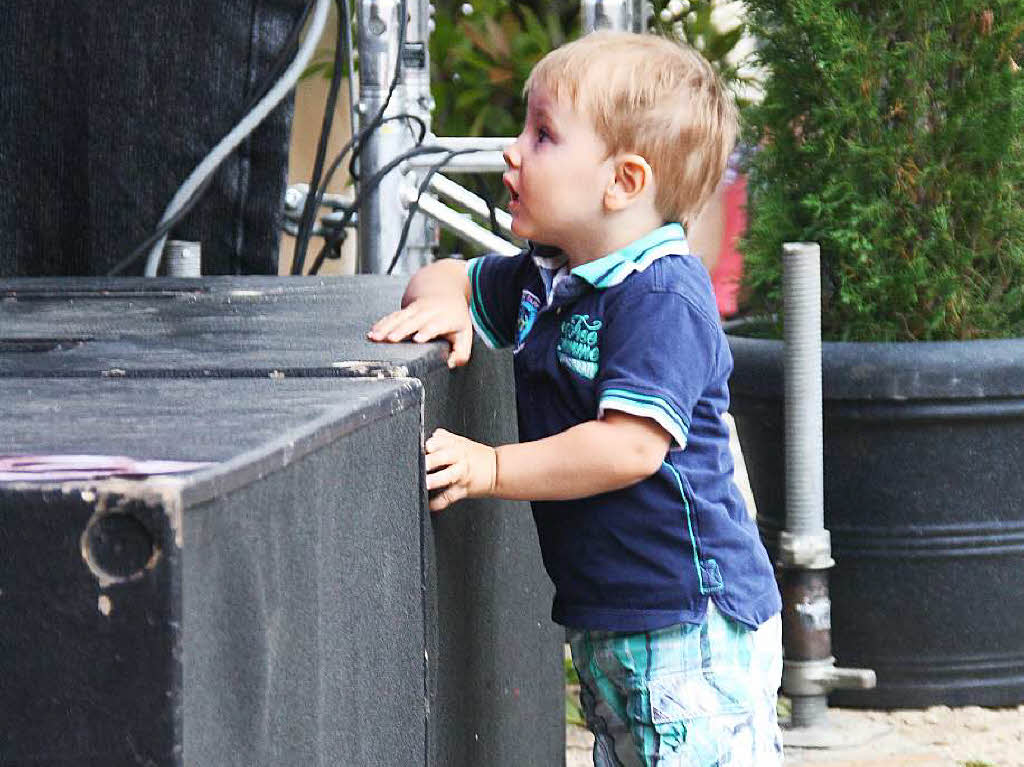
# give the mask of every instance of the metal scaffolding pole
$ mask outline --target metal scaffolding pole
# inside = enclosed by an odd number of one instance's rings
[[[417,116],[429,126],[432,104],[429,91],[429,12],[426,0],[360,0],[357,17],[357,43],[359,54],[359,101],[357,109],[364,126],[382,109],[384,119],[405,114]],[[382,273],[386,271],[397,248],[404,219],[404,209],[400,197],[401,168],[394,169],[372,186],[368,183],[379,170],[414,146],[417,129],[413,121],[392,120],[382,124],[365,137],[360,157],[359,192],[358,260],[357,271],[364,273]],[[416,245],[406,249],[398,270],[411,271],[429,261],[430,253],[424,242],[426,235],[420,230],[410,241]],[[388,101],[388,94],[397,66],[400,70],[396,87]]]
[[[620,31],[645,32],[650,17],[653,13],[653,7],[649,0],[582,0],[581,5],[583,30],[584,34],[603,29]]]
[[[429,38],[433,23],[434,6],[427,0],[409,0],[408,40],[403,58],[404,65],[401,77],[406,89],[407,111],[423,120],[430,144],[432,115],[435,103],[431,93],[430,75]],[[404,250],[395,267],[395,273],[411,273],[434,260],[438,229],[433,220],[418,213],[414,213]],[[412,174],[406,174],[407,181],[419,180]],[[393,257],[393,251],[387,258]],[[437,162],[437,156],[432,159]],[[403,205],[403,220],[405,214]]]

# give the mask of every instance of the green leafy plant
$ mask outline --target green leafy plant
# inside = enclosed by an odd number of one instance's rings
[[[833,340],[950,340],[1024,335],[1024,78],[1018,65],[1024,53],[1024,0],[906,0],[898,4],[846,0],[749,0],[750,24],[760,42],[759,61],[769,71],[763,102],[745,109],[746,141],[759,147],[749,162],[749,230],[743,242],[749,310],[774,314],[781,310],[781,245],[788,240],[821,243],[823,276],[823,334]]]
[[[744,17],[739,15],[726,24],[716,19],[716,10],[726,4],[720,0],[669,0],[657,4],[651,24],[653,30],[665,36],[685,42],[698,50],[716,69],[726,85],[732,88],[740,105],[746,105],[747,100],[741,95],[745,86],[757,86],[758,79],[749,66],[751,62],[749,55],[735,56],[743,39],[749,36],[749,29]]]
[[[437,2],[436,27],[431,36],[432,92],[435,99],[434,124],[438,135],[493,136],[517,135],[526,111],[520,93],[531,69],[544,55],[570,38],[578,25],[578,3],[526,3],[507,0],[476,0],[468,16],[459,11],[461,3]]]

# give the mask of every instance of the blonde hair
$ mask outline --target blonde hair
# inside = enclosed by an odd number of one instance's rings
[[[609,151],[609,157],[624,151],[644,156],[656,178],[656,209],[668,221],[690,222],[711,196],[724,171],[738,131],[738,117],[735,103],[709,62],[694,49],[653,34],[601,31],[588,35],[548,53],[533,69],[523,89],[524,98],[538,84],[562,103],[586,112]]]

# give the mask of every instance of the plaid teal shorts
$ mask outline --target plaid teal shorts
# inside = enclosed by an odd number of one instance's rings
[[[683,624],[636,634],[569,629],[568,634],[574,664],[581,682],[580,702],[589,728],[595,736],[594,759],[595,767],[772,767],[782,764],[782,740],[776,717],[776,698],[782,670],[781,621],[777,614],[755,631],[722,614],[710,603],[704,624]]]

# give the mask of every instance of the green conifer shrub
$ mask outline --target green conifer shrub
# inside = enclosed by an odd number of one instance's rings
[[[757,313],[781,313],[781,245],[788,241],[815,241],[822,245],[823,335],[830,340],[947,340],[1024,336],[1024,71],[1024,0],[846,0],[749,0],[749,23],[760,44],[758,58],[768,72],[764,101],[744,110],[746,141],[756,148],[749,161],[749,229],[742,243],[748,309]]]

